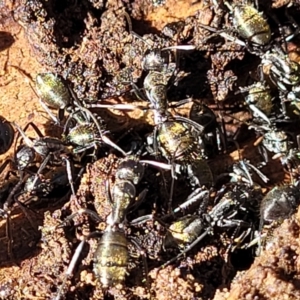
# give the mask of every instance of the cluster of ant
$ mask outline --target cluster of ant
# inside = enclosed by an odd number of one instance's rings
[[[15,203],[26,211],[27,202],[19,200],[26,194],[28,199],[37,198],[49,199],[52,193],[63,186],[69,185],[66,198],[76,199],[77,182],[89,162],[103,157],[102,148],[109,147],[121,154],[115,173],[113,186],[106,184],[107,198],[111,211],[104,221],[95,211],[88,208],[79,209],[62,221],[63,226],[80,215],[87,214],[95,220],[106,224],[106,228],[101,234],[94,256],[94,273],[105,289],[124,281],[128,270],[131,244],[147,257],[147,251],[134,236],[127,235],[127,228],[140,226],[148,222],[157,222],[167,229],[166,239],[161,246],[161,251],[168,247],[170,239],[180,248],[179,254],[161,264],[161,268],[178,260],[208,235],[227,233],[232,242],[228,245],[228,253],[240,248],[249,248],[262,242],[262,230],[265,223],[279,222],[288,217],[294,212],[300,201],[299,182],[300,149],[294,147],[291,134],[280,127],[284,123],[296,122],[299,112],[299,100],[300,66],[288,57],[285,47],[286,42],[294,38],[298,32],[296,22],[290,17],[291,23],[295,28],[293,33],[288,35],[282,27],[280,40],[273,38],[267,19],[252,5],[225,2],[232,16],[233,30],[223,31],[207,26],[202,27],[213,33],[206,40],[219,36],[242,46],[251,53],[262,57],[258,69],[259,80],[247,87],[241,88],[239,92],[245,95],[245,101],[252,115],[248,128],[254,130],[259,137],[258,145],[264,161],[256,166],[242,158],[232,166],[230,172],[218,174],[215,179],[209,163],[215,155],[226,152],[230,147],[225,128],[208,105],[196,102],[191,105],[190,117],[185,117],[169,111],[193,100],[189,98],[172,104],[167,96],[170,83],[176,76],[176,64],[170,62],[173,49],[177,54],[184,51],[191,52],[197,48],[193,45],[181,45],[159,49],[152,48],[143,56],[142,67],[145,73],[142,92],[132,83],[135,94],[150,104],[144,109],[153,111],[154,131],[148,133],[145,140],[141,139],[127,152],[109,137],[109,133],[94,111],[101,108],[133,110],[142,108],[129,104],[88,104],[78,100],[72,90],[63,79],[52,73],[39,74],[35,81],[35,89],[42,105],[53,121],[64,129],[60,137],[43,136],[35,125],[31,124],[39,136],[34,139],[26,136],[26,130],[1,118],[0,131],[1,142],[0,155],[9,150],[13,142],[16,128],[21,142],[15,150],[14,158],[5,161],[0,170],[1,174],[10,162],[11,167],[2,190],[2,216],[6,218],[9,227],[11,209]],[[170,176],[167,199],[163,199],[159,214],[144,214],[130,219],[130,213],[138,210],[147,200],[147,189],[138,194],[137,190],[145,171],[146,165]],[[279,159],[291,178],[291,183],[275,187],[264,195],[262,186],[252,180],[254,175],[265,184],[269,179],[259,170],[269,162],[269,153],[274,154],[274,159]],[[85,242],[96,234],[91,232],[78,246],[65,275],[65,280],[59,288],[55,299],[62,299],[67,278],[71,277]],[[174,204],[176,185],[181,178],[188,182],[192,192],[184,202]],[[278,95],[273,96],[267,82],[275,86]],[[58,109],[58,115],[53,114],[53,109]],[[12,239],[10,229],[7,238]],[[214,4],[216,9],[220,9],[219,4]],[[190,210],[196,206],[196,212]],[[263,73],[268,69],[268,74]]]

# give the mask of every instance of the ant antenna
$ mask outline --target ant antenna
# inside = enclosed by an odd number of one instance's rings
[[[123,14],[127,21],[129,32],[131,34],[137,38],[141,40],[150,47],[152,47],[152,45],[144,40],[140,35],[133,31],[132,26],[132,22],[130,17],[128,13],[127,12],[123,12]]]

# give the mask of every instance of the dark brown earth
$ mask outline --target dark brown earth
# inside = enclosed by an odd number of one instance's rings
[[[200,50],[191,59],[197,62],[196,70],[188,66],[182,83],[175,92],[170,91],[172,99],[177,100],[192,96],[216,107],[215,103],[232,102],[234,81],[237,75],[243,86],[246,80],[242,75],[254,70],[255,65],[242,48],[234,44],[225,44],[217,51],[209,52],[211,45],[201,42],[208,33],[197,24],[216,26],[220,21],[210,8],[208,1],[180,1],[166,0],[164,5],[155,7],[156,1],[145,0],[127,1],[68,1],[60,7],[57,1],[0,1],[0,85],[1,89],[0,114],[11,122],[15,122],[23,127],[29,122],[34,122],[42,132],[51,133],[53,126],[41,106],[28,78],[35,78],[38,73],[49,71],[57,73],[68,79],[78,98],[93,102],[100,99],[109,103],[137,103],[129,91],[131,86],[123,83],[130,80],[141,86],[141,58],[149,46],[129,33],[124,11],[130,12],[133,30],[140,35],[148,34],[149,43],[155,41],[157,48],[192,41]],[[163,228],[151,222],[147,223],[139,230],[127,233],[136,237],[143,231],[142,244],[153,258],[147,260],[149,271],[146,275],[141,258],[134,258],[125,283],[114,287],[105,292],[92,273],[92,255],[97,240],[91,239],[88,246],[84,248],[82,258],[73,277],[67,281],[64,291],[67,299],[245,299],[299,299],[300,260],[299,256],[300,210],[276,229],[262,254],[252,262],[247,256],[239,258],[251,262],[239,272],[231,263],[225,250],[230,238],[224,236],[224,240],[209,237],[178,262],[159,270],[163,262],[176,254],[161,252],[162,239],[165,233]],[[74,218],[74,226],[58,227],[66,216],[82,208],[93,208],[104,221],[109,214],[111,206],[106,203],[105,180],[114,172],[118,157],[112,154],[107,158],[102,158],[93,164],[88,164],[75,198],[66,196],[63,200],[39,206],[28,212],[34,222],[33,227],[20,209],[15,209],[12,216],[13,236],[13,257],[8,256],[5,218],[0,222],[0,299],[53,299],[65,278],[65,273],[79,240],[96,229],[105,230],[105,222],[98,224],[85,217]],[[118,137],[131,128],[143,133],[153,123],[151,113],[140,110],[126,112],[101,110],[101,114],[110,130]],[[264,171],[270,179],[270,183],[264,191],[289,179],[278,161],[273,161]],[[213,158],[210,164],[216,175],[221,174],[238,158],[238,150]],[[185,20],[184,30],[175,39],[166,40],[158,34],[167,23]],[[256,137],[241,136],[242,155],[254,163],[260,160],[253,144]],[[163,189],[159,184],[161,178],[152,170],[147,173],[148,180],[153,185],[152,190]],[[298,56],[298,46],[290,43],[289,47],[295,60]],[[147,196],[154,204],[160,200],[153,190]],[[273,7],[279,8],[294,1],[274,1]],[[237,119],[250,118],[244,110],[234,114]],[[234,131],[241,125],[232,121],[226,129]],[[13,148],[0,158],[1,162],[14,153]],[[176,110],[183,115],[187,114],[189,106]],[[153,208],[146,205],[144,209],[151,212]],[[35,135],[29,130],[28,136]],[[180,196],[180,187],[176,190]]]

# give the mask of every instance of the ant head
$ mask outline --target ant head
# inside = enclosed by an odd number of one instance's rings
[[[151,50],[147,50],[143,58],[142,63],[142,69],[145,71],[162,71],[165,65],[168,63],[169,59],[168,54],[167,52],[157,48],[155,48]]]

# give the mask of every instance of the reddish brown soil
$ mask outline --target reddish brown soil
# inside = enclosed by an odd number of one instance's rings
[[[290,219],[285,221],[274,233],[274,238],[265,252],[256,260],[247,272],[238,273],[231,285],[226,281],[226,274],[230,274],[231,270],[224,262],[226,258],[226,253],[219,253],[218,243],[215,241],[200,248],[193,258],[189,270],[183,275],[179,268],[171,266],[159,271],[154,267],[149,274],[151,280],[150,291],[153,299],[194,299],[194,295],[202,292],[203,299],[246,299],[299,299],[299,260],[299,243],[300,211]],[[61,205],[50,209],[41,209],[33,214],[36,224],[35,231],[21,212],[16,212],[13,218],[14,243],[13,250],[16,254],[15,261],[8,257],[5,229],[6,219],[0,222],[0,239],[3,244],[0,254],[0,299],[51,299],[56,293],[56,287],[62,283],[74,246],[66,237],[64,230],[55,228],[60,224]],[[14,21],[12,12],[16,7],[10,1],[0,2],[0,32],[6,32],[10,38],[0,41],[0,85],[1,89],[0,114],[11,122],[15,122],[23,127],[29,122],[33,122],[44,132],[44,123],[48,122],[47,115],[40,106],[38,98],[30,86],[31,82],[22,72],[35,79],[37,73],[45,71],[44,67],[39,64],[21,25]],[[203,19],[209,24],[212,17],[209,8],[200,2],[192,5],[192,1],[183,1],[167,0],[166,6],[150,9],[143,20],[150,22],[150,26],[160,31],[166,23],[183,19],[193,15],[201,8]],[[91,253],[83,262],[76,276],[76,284],[66,284],[70,291],[78,298],[88,292],[91,299],[104,299],[103,291],[94,278],[90,267]],[[100,204],[105,195],[98,195],[102,182],[92,182],[96,172],[100,172],[95,164],[90,166],[83,178],[79,192],[80,207],[87,204],[91,195],[99,201],[103,219],[108,214]],[[117,299],[151,298],[144,284],[140,282],[129,289],[117,287],[112,292]],[[278,166],[275,162],[269,172],[273,184],[284,181],[284,172],[277,172]],[[229,156],[220,157],[211,164],[217,168],[221,162],[229,166],[238,156],[237,150]],[[128,114],[132,126],[136,126],[135,120],[144,119],[151,120],[151,115],[146,115],[141,111]],[[255,159],[252,144],[243,145],[244,156]],[[225,288],[216,288],[211,281],[211,275],[222,278]],[[75,212],[78,207],[71,201],[68,208]],[[125,113],[115,112],[115,120],[119,120]],[[0,162],[14,151],[12,150],[0,157]],[[39,242],[39,232],[41,232],[43,242]],[[52,215],[55,208],[59,209]],[[11,45],[9,39],[14,39]]]

